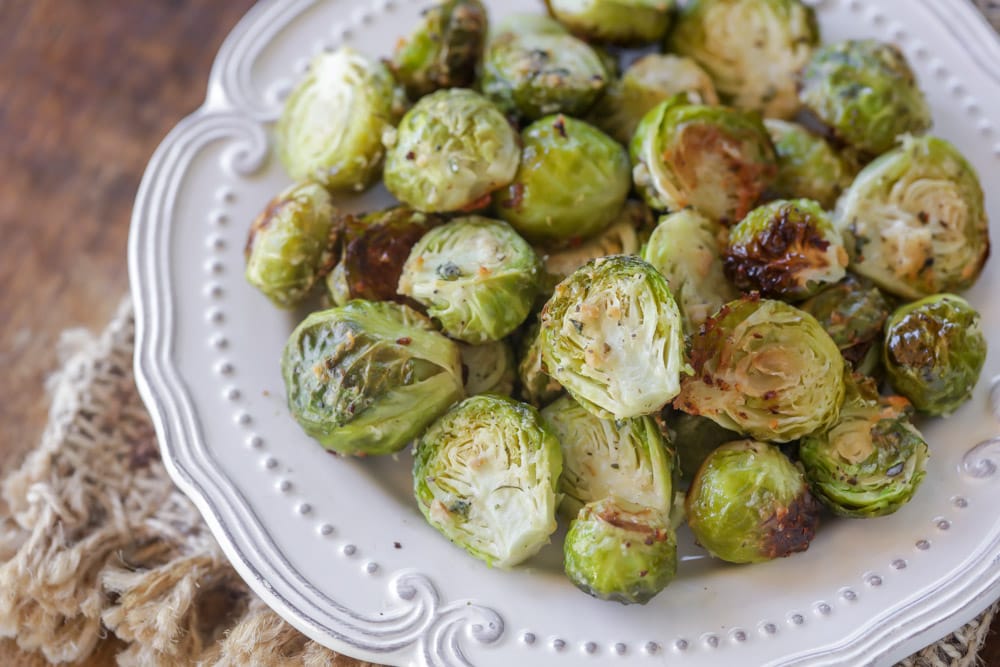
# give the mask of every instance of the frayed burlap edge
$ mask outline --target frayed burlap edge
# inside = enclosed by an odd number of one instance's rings
[[[5,479],[2,490],[11,512],[0,524],[0,635],[14,637],[22,649],[41,652],[53,663],[85,659],[109,631],[125,643],[117,663],[142,667],[164,665],[358,667],[369,664],[338,655],[305,638],[258,600],[231,568],[192,504],[171,483],[160,460],[154,431],[136,391],[132,375],[133,325],[131,308],[126,301],[100,339],[78,330],[65,333],[61,345],[62,368],[49,382],[52,404],[49,422],[40,443],[18,470]],[[996,605],[952,635],[898,664],[902,667],[971,667],[996,612]]]

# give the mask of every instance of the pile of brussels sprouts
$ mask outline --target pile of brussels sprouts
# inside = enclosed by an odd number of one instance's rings
[[[969,399],[984,363],[986,345],[975,309],[956,293],[976,282],[990,249],[982,191],[973,168],[948,141],[924,134],[932,124],[928,107],[904,55],[893,45],[865,40],[822,45],[812,9],[795,0],[602,0],[547,0],[548,15],[516,15],[491,24],[481,0],[440,0],[383,63],[346,48],[318,55],[290,96],[275,130],[280,160],[296,183],[272,200],[250,229],[245,277],[281,308],[298,307],[321,288],[326,307],[307,315],[289,337],[281,362],[290,411],[306,433],[337,454],[362,456],[395,453],[413,442],[415,498],[427,521],[458,546],[495,567],[514,567],[548,544],[560,513],[568,522],[564,569],[575,585],[594,596],[626,603],[646,603],[676,576],[677,526],[686,521],[701,547],[733,564],[764,561],[807,549],[823,512],[847,518],[891,514],[909,500],[925,475],[928,447],[911,418],[947,414]],[[345,199],[381,180],[400,205],[359,216],[341,211]],[[634,46],[652,47],[622,70]]]

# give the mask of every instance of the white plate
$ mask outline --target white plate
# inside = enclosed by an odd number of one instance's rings
[[[256,6],[228,37],[215,62],[206,103],[165,138],[148,167],[136,201],[128,257],[137,317],[136,372],[139,388],[156,424],[168,470],[199,507],[234,565],[257,593],[292,624],[317,641],[350,655],[391,664],[558,665],[588,664],[759,665],[888,664],[962,624],[992,601],[1000,590],[1000,474],[996,474],[1000,391],[990,399],[991,382],[1000,374],[1000,263],[995,258],[968,297],[981,310],[992,348],[973,400],[951,417],[926,427],[932,453],[926,481],[914,501],[894,516],[877,520],[827,522],[806,554],[761,565],[738,567],[703,559],[687,538],[678,579],[646,607],[625,607],[588,598],[563,578],[559,544],[548,546],[537,559],[513,572],[493,571],[447,542],[423,521],[412,499],[409,455],[365,461],[332,457],[305,436],[286,411],[278,355],[297,317],[277,310],[243,281],[243,247],[250,219],[289,181],[271,154],[270,130],[282,98],[313,53],[347,43],[375,57],[386,55],[429,0],[274,0]],[[870,36],[898,43],[910,59],[934,110],[936,133],[956,143],[982,174],[996,241],[1000,234],[1000,42],[968,3],[958,0],[827,0],[816,4],[825,40]],[[493,17],[518,9],[542,11],[539,0],[495,1]],[[359,211],[389,200],[378,188],[350,205]]]

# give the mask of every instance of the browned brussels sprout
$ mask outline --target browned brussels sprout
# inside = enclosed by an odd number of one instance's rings
[[[842,281],[825,289],[798,307],[814,316],[839,347],[844,357],[855,370],[870,375],[872,369],[866,365],[872,360],[871,351],[878,349],[884,324],[892,308],[890,302],[881,291],[867,280],[848,274]]]

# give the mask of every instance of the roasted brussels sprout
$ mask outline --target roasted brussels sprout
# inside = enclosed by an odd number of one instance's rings
[[[828,142],[800,125],[792,122],[774,119],[765,119],[764,123],[776,150],[778,163],[778,173],[768,191],[777,198],[805,198],[815,200],[825,209],[832,209],[842,191],[849,186],[857,170],[852,162],[834,150]]]
[[[278,155],[288,174],[295,180],[314,179],[330,189],[361,191],[378,178],[384,154],[382,135],[387,129],[391,129],[398,102],[392,76],[384,64],[371,62],[348,46],[331,53],[322,52],[313,59],[308,74],[299,82],[286,101],[275,129]]]
[[[626,46],[635,45],[662,40],[670,25],[674,0],[546,0],[550,13],[573,33],[588,41],[607,42]]]
[[[415,494],[419,508],[429,523],[451,541],[491,566],[509,568],[532,556],[545,545],[556,528],[557,488],[562,466],[560,444],[534,408],[506,397],[487,394],[468,398],[456,405],[430,427],[416,443],[413,474]]]
[[[723,445],[710,454],[699,470],[688,492],[686,506],[688,524],[700,544],[716,557],[732,563],[762,562],[806,550],[815,534],[819,518],[819,506],[811,494],[802,474],[777,447],[763,442],[744,440]]]
[[[786,303],[749,296],[726,305],[706,321],[701,331],[692,339],[691,362],[695,373],[684,378],[680,394],[674,402],[674,407],[690,414],[705,416],[724,427],[760,440],[787,442],[829,427],[836,419],[844,394],[844,361],[835,343],[812,316]]]
[[[591,261],[557,286],[541,315],[541,347],[544,367],[578,402],[599,417],[620,419],[654,413],[678,393],[681,370],[685,370],[683,326],[677,306],[664,278],[648,263],[632,256],[612,256]]]
[[[836,343],[845,359],[857,371],[869,375],[871,369],[864,367],[871,355],[870,351],[881,346],[877,344],[880,340],[884,324],[892,308],[889,302],[879,289],[866,280],[848,274],[842,281],[825,289],[799,306],[803,310],[814,316]]]
[[[512,183],[493,194],[496,213],[531,242],[559,246],[591,236],[603,230],[619,216],[631,188],[629,158],[624,148],[602,132],[582,121],[560,115],[546,116],[526,127],[521,136],[523,145],[520,166]]]
[[[571,524],[564,543],[564,565],[567,576],[579,588],[593,597],[628,604],[645,604],[668,585],[676,575],[677,559],[676,537],[673,529],[663,514],[655,510],[614,498],[606,498],[585,506]]]
[[[642,251],[642,258],[655,267],[666,279],[677,301],[684,323],[685,334],[695,334],[704,321],[724,304],[737,298],[740,294],[728,281],[723,272],[720,245],[725,240],[725,232],[719,223],[710,220],[693,209],[686,209],[662,217]]]
[[[684,413],[667,406],[656,417],[659,428],[676,453],[680,481],[690,483],[693,479],[695,474],[709,454],[723,444],[741,439],[738,433],[724,428],[708,418]]]
[[[479,345],[459,344],[465,378],[465,393],[470,396],[487,393],[492,393],[510,396],[513,390],[516,373],[516,361],[511,347],[506,341],[492,341]]]
[[[420,211],[433,212],[457,211],[486,205],[491,192],[511,182],[517,170],[520,153],[517,134],[500,111],[478,93],[464,89],[446,89],[424,96],[403,118],[396,132],[387,134],[388,149],[384,177],[386,188],[399,200]]]
[[[887,322],[883,359],[889,380],[895,390],[907,397],[919,411],[934,415],[949,414],[970,398],[985,362],[987,343],[981,329],[979,313],[965,300],[956,295],[942,294],[928,297],[901,307],[894,312]]]
[[[602,96],[588,114],[588,120],[623,144],[628,144],[643,116],[658,104],[678,94],[683,94],[688,101],[694,104],[716,105],[719,101],[712,80],[704,70],[693,60],[670,54],[648,54],[633,62],[620,78],[611,82]]]
[[[549,403],[560,395],[563,390],[561,385],[547,374],[542,364],[540,329],[537,323],[529,328],[522,341],[522,349],[518,366],[518,374],[521,398],[527,402],[539,408]]]
[[[330,196],[324,188],[315,183],[308,182],[291,186],[269,202],[266,208],[252,223],[245,251],[246,264],[245,275],[248,282],[259,290],[280,307],[289,308],[299,304],[332,267],[336,261],[335,248],[337,239],[336,212]]]
[[[414,245],[404,266],[399,282],[398,293],[411,297],[426,307],[429,315],[439,322],[449,336],[472,344],[501,339],[519,326],[529,314],[538,288],[540,276],[540,262],[533,249],[506,223],[477,216],[468,216],[456,219],[427,233]]]
[[[854,271],[871,279],[882,289],[909,300],[942,292],[960,291],[971,286],[978,277],[989,253],[990,243],[983,193],[974,169],[950,143],[934,137],[905,137],[900,147],[880,157],[863,169],[839,201],[834,222],[843,235]]]
[[[647,227],[651,227],[652,215],[645,203],[633,200],[628,200],[616,220],[603,232],[577,245],[545,254],[543,260],[545,273],[553,281],[551,287],[591,260],[611,255],[637,255],[641,247],[641,237]]]
[[[442,221],[435,216],[421,213],[404,206],[398,206],[359,217],[347,216],[344,220],[342,233],[343,239],[342,255],[338,265],[327,281],[328,290],[334,303],[342,306],[349,300],[358,298],[375,301],[386,300],[404,301],[396,291],[404,263],[408,257],[412,247],[428,230]]]
[[[730,230],[728,246],[724,252],[723,263],[726,274],[735,285],[745,291],[756,290],[765,296],[797,301],[813,296],[824,287],[838,282],[845,276],[848,256],[841,239],[827,213],[813,200],[800,199],[796,200],[778,200],[754,209],[737,225]]]
[[[550,114],[563,113],[580,117],[590,108],[603,92],[610,78],[602,57],[589,45],[567,33],[558,23],[540,16],[511,18],[491,36],[485,52],[480,81],[481,90],[506,113],[534,120]]]
[[[416,99],[442,88],[471,87],[475,81],[477,68],[483,53],[488,24],[487,12],[480,0],[440,0],[425,10],[419,23],[409,37],[398,44],[390,67],[411,98]]]
[[[563,455],[563,472],[560,482],[560,490],[564,495],[559,509],[569,517],[575,517],[585,504],[612,496],[656,510],[665,516],[669,515],[673,498],[672,482],[673,466],[672,456],[654,419],[648,416],[619,420],[598,418],[569,396],[563,396],[542,410],[541,414],[561,443]]]
[[[851,517],[873,517],[891,514],[910,500],[924,477],[928,448],[920,433],[908,420],[909,402],[900,396],[879,397],[876,385],[871,379],[858,376],[847,382],[847,394],[838,421],[827,431],[807,436],[800,441],[799,456],[813,494],[836,515]]]
[[[282,359],[282,370],[290,412],[306,432],[325,447],[343,454],[384,454],[398,451],[463,395],[460,354],[457,345],[435,330],[425,317],[406,306],[393,303],[355,300],[342,307],[312,313],[293,331],[286,344]]]
[[[816,50],[800,75],[799,99],[811,115],[826,127],[831,137],[871,157],[891,149],[899,136],[906,133],[919,134],[930,128],[932,121],[929,108],[906,58],[896,46],[874,40],[850,40],[823,46]]]
[[[688,104],[682,96],[676,96],[655,107],[643,117],[630,144],[635,185],[652,209],[673,212],[692,205],[705,215],[731,225],[743,218],[767,187],[778,170],[772,144],[760,119],[755,115],[724,107]]]
[[[709,72],[724,102],[741,109],[757,111],[768,117],[789,118],[799,109],[795,75],[808,61],[819,41],[819,29],[812,9],[797,0],[693,0],[684,7],[669,38],[670,50],[695,60]]]

